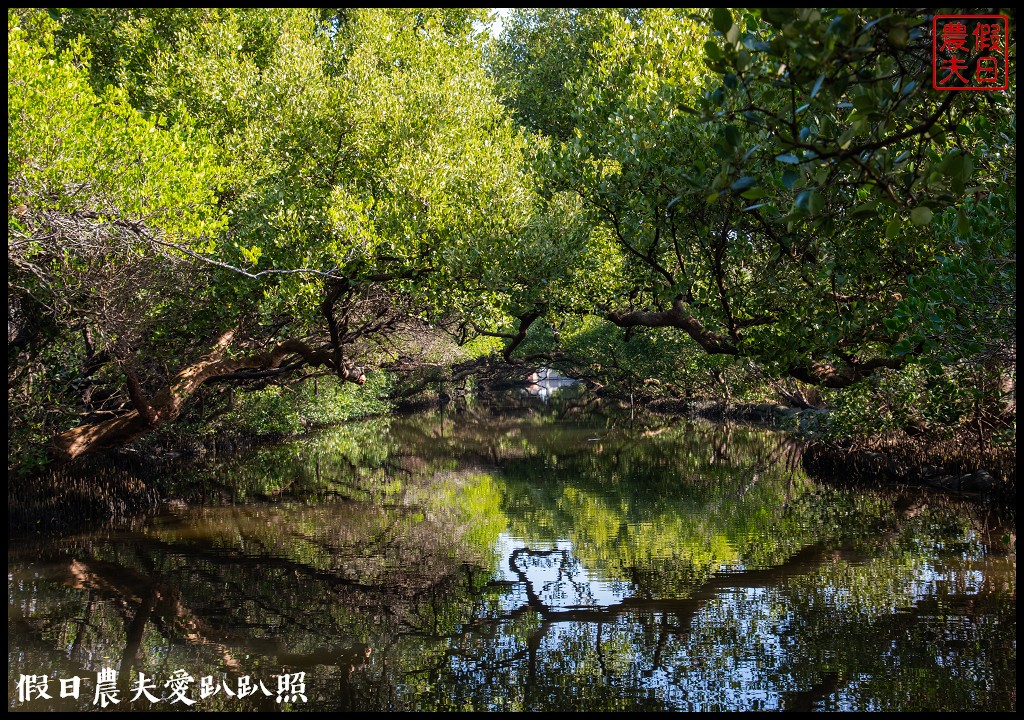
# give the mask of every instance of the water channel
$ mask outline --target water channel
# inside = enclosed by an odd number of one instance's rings
[[[296,442],[248,452],[173,479],[187,503],[174,503],[154,516],[55,538],[13,538],[8,551],[9,643],[9,710],[676,711],[816,710],[821,711],[1016,710],[1015,532],[972,504],[916,489],[869,490],[814,481],[801,470],[798,447],[776,431],[671,420],[641,426],[600,416],[564,417],[547,408],[530,412],[437,412],[351,423]]]

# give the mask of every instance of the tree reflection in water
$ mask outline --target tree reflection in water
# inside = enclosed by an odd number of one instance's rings
[[[9,550],[9,688],[25,673],[84,677],[82,698],[19,702],[11,691],[10,709],[92,709],[94,675],[102,667],[118,667],[123,699],[140,671],[163,682],[176,668],[231,684],[248,675],[276,691],[275,674],[305,672],[308,702],[289,705],[294,710],[488,710],[1013,709],[1015,705],[1015,554],[984,530],[980,511],[941,498],[835,489],[817,485],[799,470],[799,449],[771,432],[685,423],[628,430],[606,423],[559,422],[550,415],[520,418],[468,414],[352,424],[307,441],[216,464],[180,488],[204,492],[202,504],[169,510],[132,531],[85,533],[48,542],[13,541]],[[243,700],[220,693],[199,701],[202,709],[233,711],[283,708],[261,693]],[[176,709],[141,701],[136,709]]]

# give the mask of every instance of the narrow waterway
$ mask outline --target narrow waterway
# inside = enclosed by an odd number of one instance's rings
[[[600,418],[565,420],[553,412],[514,415],[480,411],[368,420],[226,461],[172,480],[188,501],[132,523],[58,538],[12,540],[8,550],[9,710],[385,710],[568,711],[631,710],[1014,711],[1016,703],[1016,581],[1013,533],[978,507],[921,491],[870,491],[815,483],[801,471],[798,446],[772,431],[677,421],[637,428]]]

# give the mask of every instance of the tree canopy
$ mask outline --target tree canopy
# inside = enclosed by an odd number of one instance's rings
[[[329,375],[359,383],[374,369],[402,370],[421,362],[434,337],[463,347],[459,359],[498,350],[504,362],[543,361],[607,383],[633,381],[698,391],[704,379],[742,366],[769,380],[848,389],[882,373],[921,367],[937,378],[979,368],[1001,381],[1015,363],[1015,67],[1004,92],[932,90],[930,13],[873,9],[516,9],[492,39],[486,11],[465,9],[9,9],[9,391],[14,455],[47,444],[59,461],[122,443],[178,418],[198,395]]]

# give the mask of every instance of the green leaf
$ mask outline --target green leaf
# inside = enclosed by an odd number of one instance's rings
[[[735,148],[739,146],[741,142],[741,136],[739,131],[734,125],[727,125],[724,131],[726,143]]]
[[[743,191],[755,186],[756,182],[755,178],[748,176],[743,176],[731,184],[731,189],[735,191]]]
[[[896,343],[893,347],[893,352],[898,355],[906,354],[911,352],[913,345],[908,339],[904,339]]]
[[[809,209],[812,214],[818,214],[824,207],[825,201],[823,196],[818,191],[811,191],[811,195],[809,201]]]
[[[790,164],[800,164],[800,159],[795,155],[790,153],[780,154],[781,155],[776,156],[776,160],[783,163]]]
[[[958,209],[957,214],[957,229],[962,237],[967,237],[970,233],[971,227],[967,218],[962,209]]]
[[[795,203],[796,207],[812,215],[818,214],[824,208],[824,199],[817,190],[805,190],[798,194]]]
[[[919,206],[912,211],[910,218],[912,223],[917,226],[924,226],[930,223],[934,212],[926,206]]]
[[[964,161],[960,173],[960,180],[965,183],[970,179],[973,173],[974,165],[973,158],[969,155],[964,155]]]
[[[898,48],[902,48],[906,47],[908,40],[908,32],[906,28],[898,26],[891,29],[888,34],[888,38],[891,44]]]
[[[942,161],[939,167],[940,172],[947,177],[959,177],[963,171],[965,158],[963,154],[958,151],[954,151],[945,157]]]
[[[730,12],[724,8],[719,7],[714,9],[712,18],[714,27],[725,36],[733,25],[733,20]]]
[[[891,240],[895,238],[900,231],[902,224],[899,218],[892,218],[887,225],[885,231],[886,238]]]
[[[856,207],[850,213],[850,218],[871,217],[877,215],[877,203],[869,202]]]

